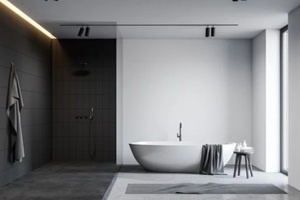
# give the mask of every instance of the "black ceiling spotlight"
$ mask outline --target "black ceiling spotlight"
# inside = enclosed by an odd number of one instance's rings
[[[89,37],[90,31],[90,27],[88,26],[85,27],[85,29],[83,24],[79,30],[78,35],[78,37],[82,37],[84,33],[85,38],[86,37]]]
[[[215,27],[213,25],[211,28],[211,37],[214,37],[215,35]]]
[[[210,28],[209,25],[208,25],[205,30],[205,37],[214,37],[215,35],[215,29],[214,24],[213,26],[212,24]]]
[[[207,26],[205,32],[205,36],[208,37],[210,36],[210,31],[209,26]]]
[[[83,35],[84,29],[82,26],[79,30],[78,35],[80,37]]]
[[[85,36],[88,37],[90,32],[90,27],[88,25],[85,30]]]

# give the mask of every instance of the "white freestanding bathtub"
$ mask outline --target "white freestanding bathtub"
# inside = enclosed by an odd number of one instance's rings
[[[133,154],[138,163],[146,169],[150,171],[165,172],[171,172],[194,173],[199,173],[201,155],[202,145],[189,142],[182,142],[160,141],[149,141],[147,142],[133,142],[129,144]],[[223,157],[224,165],[226,165],[230,159],[236,146],[236,143],[229,143],[227,144],[222,144],[223,150]]]

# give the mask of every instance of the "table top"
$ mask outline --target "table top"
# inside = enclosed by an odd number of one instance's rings
[[[241,150],[239,151],[234,151],[235,154],[245,154],[243,155],[249,154],[253,154],[254,153],[253,149],[252,151],[245,151]]]

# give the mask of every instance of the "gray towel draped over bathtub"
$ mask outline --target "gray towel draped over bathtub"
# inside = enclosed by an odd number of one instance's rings
[[[21,111],[24,105],[23,102],[20,85],[19,82],[18,78],[12,62],[11,67],[8,92],[7,107],[7,115],[9,119],[11,127],[10,128],[10,153],[11,161],[12,163],[17,162],[15,161],[21,162],[25,155],[24,151],[23,140],[21,122]]]
[[[224,174],[223,152],[222,145],[218,144],[209,145],[207,144],[202,146],[202,152],[200,166],[200,174],[209,175],[220,175]]]

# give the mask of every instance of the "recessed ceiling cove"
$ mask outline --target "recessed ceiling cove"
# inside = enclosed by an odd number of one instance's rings
[[[252,38],[265,29],[280,29],[288,23],[288,13],[300,5],[300,0],[251,0],[235,2],[231,0],[124,0],[68,0],[50,1],[32,0],[28,1],[20,0],[11,0],[12,3],[48,30],[58,38],[78,38],[79,27],[60,26],[63,24],[98,24],[102,23],[125,24],[239,24],[235,27],[218,27],[217,30],[216,38],[242,39],[247,38]],[[91,27],[88,38],[113,38],[117,37],[128,38],[135,38],[192,39],[205,38],[205,27],[189,26],[122,26],[118,27],[108,26],[99,26],[95,27]]]

